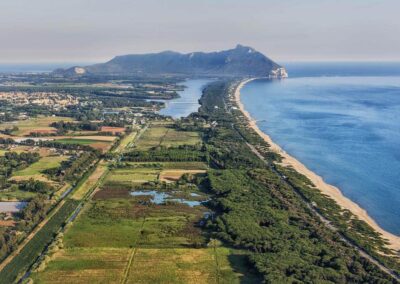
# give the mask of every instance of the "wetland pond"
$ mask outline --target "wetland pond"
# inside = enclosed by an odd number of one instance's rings
[[[187,205],[191,207],[197,206],[201,205],[204,201],[193,200],[189,200],[182,198],[176,198],[174,197],[170,194],[153,190],[147,191],[149,190],[143,191],[138,191],[130,192],[131,196],[148,196],[150,197],[152,202],[158,205],[163,204],[166,202],[174,202]],[[191,198],[192,197],[200,197],[200,195],[195,193],[190,193]]]

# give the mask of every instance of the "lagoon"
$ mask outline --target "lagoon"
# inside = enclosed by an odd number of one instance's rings
[[[161,109],[159,113],[162,115],[170,116],[174,118],[179,118],[187,116],[193,112],[197,112],[198,108],[200,107],[199,100],[201,97],[203,88],[212,80],[206,79],[190,79],[182,83],[186,88],[178,93],[180,97],[176,99],[168,100],[162,100],[165,104],[165,108]]]

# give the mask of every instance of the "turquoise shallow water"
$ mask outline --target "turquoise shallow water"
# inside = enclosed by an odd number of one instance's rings
[[[247,84],[242,90],[241,100],[248,111],[257,121],[258,126],[286,151],[301,161],[309,168],[321,176],[329,183],[339,187],[344,194],[362,207],[385,229],[400,236],[400,76],[370,72],[357,77],[356,66],[351,70],[355,71],[349,75],[340,76],[340,68],[336,68],[334,76],[319,76],[317,70],[312,74],[304,72],[308,77],[301,77],[301,67],[297,68],[294,77],[280,81],[258,80]],[[329,66],[320,69],[329,75]],[[400,64],[393,70],[400,71]],[[303,70],[307,71],[306,65]]]

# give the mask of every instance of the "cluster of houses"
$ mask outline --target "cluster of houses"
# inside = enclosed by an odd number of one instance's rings
[[[56,110],[64,108],[68,106],[77,105],[79,104],[79,98],[68,94],[64,94],[52,92],[24,92],[17,91],[13,92],[0,92],[0,101],[4,101],[11,104],[19,106],[28,105],[35,105],[46,106],[52,109]]]

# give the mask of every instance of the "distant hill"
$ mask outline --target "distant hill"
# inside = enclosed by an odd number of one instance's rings
[[[63,75],[112,75],[125,74],[144,75],[149,74],[160,75],[164,74],[179,75],[218,76],[250,76],[265,77],[269,76],[276,77],[285,77],[286,71],[279,65],[261,53],[250,47],[237,45],[236,48],[224,51],[207,53],[201,52],[195,52],[186,54],[170,51],[148,54],[138,54],[118,56],[107,62],[83,67],[77,66],[67,69],[59,69],[53,72]]]

